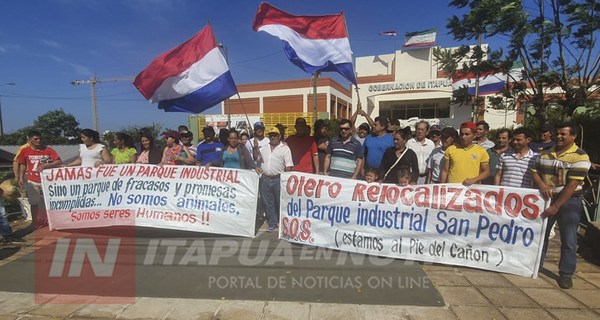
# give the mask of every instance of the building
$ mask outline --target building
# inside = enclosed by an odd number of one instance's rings
[[[308,124],[313,124],[314,102],[314,88],[312,79],[309,75],[306,79],[272,82],[268,82],[237,85],[240,97],[234,97],[221,103],[221,115],[193,115],[188,118],[189,128],[194,133],[194,137],[202,139],[200,127],[211,126],[215,128],[228,128],[227,122],[230,117],[232,126],[240,131],[246,131],[255,121],[263,121],[267,127],[280,123],[287,127],[286,136],[295,133],[293,125],[297,117],[305,117]],[[345,87],[329,77],[322,77],[317,79],[316,89],[317,93],[317,119],[348,118],[352,116],[352,98],[349,86]]]
[[[439,122],[443,126],[452,126],[457,127],[463,122],[472,119],[472,106],[455,104],[451,104],[452,92],[452,82],[446,73],[439,70],[432,53],[434,48],[422,48],[403,51],[398,49],[393,53],[373,56],[357,57],[355,64],[358,83],[358,93],[353,96],[352,103],[357,106],[359,101],[363,109],[372,117],[379,115],[400,119],[402,125],[411,124],[418,119],[427,120],[431,123]],[[493,128],[508,126],[523,122],[515,110],[496,110],[489,108],[480,108],[479,113],[479,119],[485,119]]]

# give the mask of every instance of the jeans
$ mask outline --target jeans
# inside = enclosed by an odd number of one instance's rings
[[[576,269],[577,239],[577,230],[580,222],[583,209],[582,202],[580,197],[570,197],[559,209],[557,214],[548,218],[547,227],[545,234],[542,256],[542,263],[548,248],[548,239],[551,228],[556,220],[560,232],[561,244],[559,266],[559,275],[562,277],[572,277]]]
[[[262,177],[260,185],[260,193],[265,209],[267,217],[269,227],[276,227],[279,221],[280,200],[280,196],[281,182],[279,178],[274,178]]]
[[[11,236],[12,234],[12,230],[8,222],[6,215],[6,211],[3,203],[0,199],[0,235],[5,238]]]

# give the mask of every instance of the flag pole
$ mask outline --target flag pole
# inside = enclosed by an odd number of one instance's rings
[[[318,112],[317,103],[317,84],[319,73],[320,72],[314,72],[313,75],[313,125],[317,120],[317,110]]]
[[[354,62],[352,63],[353,73],[354,73],[357,84],[356,83],[355,89],[357,96],[357,109],[359,108],[363,108],[361,106],[360,94],[358,86],[358,80],[356,77],[355,65]],[[347,26],[346,20],[345,19],[345,15],[343,11],[341,11],[340,14],[342,15],[347,37],[348,38],[348,42],[350,42],[349,36],[349,32]],[[351,115],[353,113],[351,109],[350,112]],[[356,124],[352,124],[353,126]]]

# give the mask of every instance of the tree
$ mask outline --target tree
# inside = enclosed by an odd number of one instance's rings
[[[439,49],[434,51],[434,56],[443,70],[452,76],[459,70],[479,75],[489,71],[507,71],[516,62],[523,63],[523,81],[514,84],[503,91],[501,98],[490,99],[493,105],[500,107],[498,104],[506,98],[517,101],[513,106],[532,107],[539,124],[547,120],[546,111],[549,106],[559,106],[563,118],[571,116],[577,107],[587,105],[592,99],[597,99],[600,88],[600,60],[599,47],[595,46],[597,33],[600,29],[600,2],[594,0],[452,0],[449,6],[459,9],[468,8],[468,12],[461,17],[455,15],[448,20],[447,28],[457,41],[472,40],[482,37],[506,42],[506,53],[502,49],[486,51],[480,44],[474,47],[463,46],[453,51]],[[455,101],[463,103],[468,102],[471,98],[464,90],[456,94]]]
[[[61,109],[50,111],[40,116],[34,121],[32,126],[29,126],[19,129],[13,133],[5,135],[0,139],[0,143],[6,145],[19,145],[26,142],[28,132],[32,130],[37,130],[41,132],[44,144],[76,144],[80,143],[79,136],[80,131],[79,127],[79,123],[72,114],[66,113]]]

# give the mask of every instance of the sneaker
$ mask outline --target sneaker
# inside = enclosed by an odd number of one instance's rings
[[[23,239],[18,237],[12,236],[8,236],[3,238],[4,241],[2,242],[5,244],[15,244],[24,243],[27,241]]]
[[[558,280],[558,284],[560,288],[565,289],[569,289],[573,287],[572,277],[561,276],[560,277]]]
[[[278,226],[269,226],[267,230],[268,233],[269,231],[269,233],[274,231],[277,227]]]

